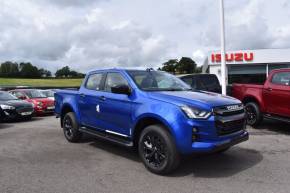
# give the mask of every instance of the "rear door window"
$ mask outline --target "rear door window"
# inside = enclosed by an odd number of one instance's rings
[[[85,88],[89,89],[90,90],[101,90],[103,75],[103,73],[95,73],[97,74],[93,74],[89,75],[89,76],[86,83]]]
[[[203,76],[203,75],[199,77],[199,79],[202,85],[206,88],[218,86],[219,84],[218,80],[215,76],[207,75]]]
[[[192,84],[192,77],[182,77],[184,78],[180,78],[189,85],[191,86]]]
[[[105,84],[105,91],[110,92],[111,92],[111,88],[114,87],[124,85],[130,86],[129,85],[126,79],[119,73],[108,73],[107,76]]]
[[[272,79],[272,83],[274,84],[281,85],[290,86],[290,72],[281,72],[274,74],[274,75]]]
[[[189,76],[185,77],[181,78],[181,79],[193,88],[196,89],[197,88],[196,79],[194,76]]]
[[[24,94],[21,92],[13,92],[15,93],[11,93],[18,98],[22,98],[26,97],[25,94]]]

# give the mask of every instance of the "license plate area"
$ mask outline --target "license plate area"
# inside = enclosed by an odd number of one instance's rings
[[[33,113],[31,112],[21,112],[23,113],[19,113],[23,116],[31,115]]]
[[[55,106],[49,106],[48,105],[47,110],[54,110],[55,108]]]

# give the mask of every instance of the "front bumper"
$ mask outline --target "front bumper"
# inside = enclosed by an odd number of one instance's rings
[[[244,141],[246,141],[249,139],[249,135],[247,131],[244,130],[242,133],[231,138],[226,139],[221,141],[209,142],[193,142],[192,144],[192,148],[193,152],[215,152],[235,145]]]
[[[36,108],[35,107],[35,111],[34,109],[36,115],[40,115],[54,113],[54,107],[50,109],[48,107],[38,108],[40,107]]]
[[[3,110],[4,114],[3,120],[6,121],[14,120],[19,119],[20,119],[32,116],[34,112],[33,109],[28,109],[30,110]]]

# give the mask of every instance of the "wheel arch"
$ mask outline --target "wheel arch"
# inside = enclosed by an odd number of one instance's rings
[[[252,102],[256,103],[261,110],[262,110],[265,108],[261,105],[263,104],[259,101],[260,100],[255,97],[250,95],[247,96],[245,96],[243,100],[242,99],[243,104],[248,104],[246,103]]]
[[[68,104],[64,104],[62,107],[60,115],[61,128],[63,124],[63,119],[65,115],[66,114],[70,112],[76,113],[75,112],[72,106]]]
[[[173,134],[172,128],[170,126],[168,122],[161,117],[155,115],[151,115],[145,115],[137,119],[136,123],[134,125],[132,135],[133,142],[135,147],[139,146],[138,145],[138,142],[141,132],[147,127],[151,125],[159,125],[163,126],[163,128],[169,132],[173,139],[174,140],[175,140]]]

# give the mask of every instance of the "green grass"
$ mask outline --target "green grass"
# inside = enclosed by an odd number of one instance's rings
[[[26,79],[8,78],[0,78],[0,86],[53,86],[59,87],[80,86],[82,79]]]

